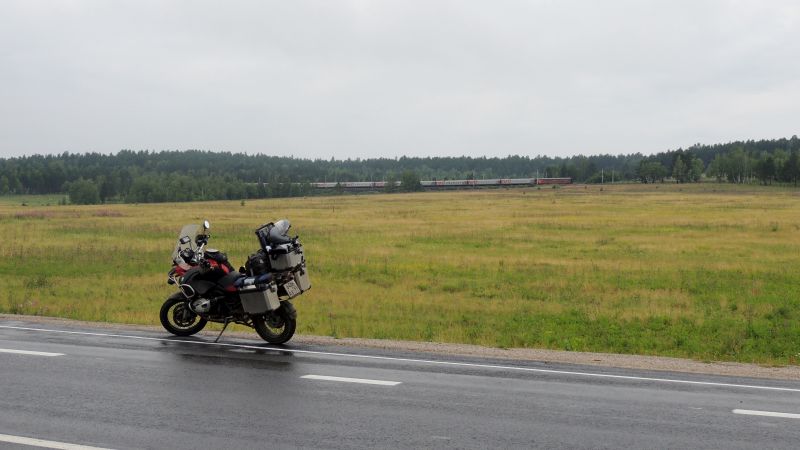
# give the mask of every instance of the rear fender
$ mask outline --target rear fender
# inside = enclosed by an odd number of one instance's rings
[[[282,301],[281,304],[281,308],[285,309],[291,318],[296,320],[297,318],[297,312],[295,308],[291,302],[289,301]]]

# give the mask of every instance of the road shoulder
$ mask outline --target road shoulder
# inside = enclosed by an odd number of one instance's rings
[[[503,349],[461,344],[348,338],[336,338],[324,336],[296,335],[289,344],[301,346],[310,346],[375,349],[438,355],[500,359],[512,361],[529,361],[586,365],[591,366],[675,372],[800,381],[800,366],[767,367],[762,365],[727,362],[703,362],[679,358],[601,353],[579,352],[521,348]],[[7,324],[21,323],[57,327],[61,329],[78,328],[86,328],[102,330],[113,330],[117,333],[128,331],[140,331],[168,334],[159,326],[134,325],[79,321],[52,317],[0,314],[0,323]],[[225,337],[262,342],[255,333],[239,332],[226,332]],[[200,334],[211,337],[216,336],[217,332],[205,331]]]

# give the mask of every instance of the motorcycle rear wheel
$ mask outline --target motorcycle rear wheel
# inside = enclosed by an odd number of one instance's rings
[[[266,314],[252,317],[254,327],[256,331],[263,340],[273,344],[282,344],[291,339],[296,329],[296,320],[297,314],[293,305],[285,300],[277,310],[268,312]]]
[[[203,329],[206,325],[207,321],[189,309],[188,304],[182,293],[178,292],[169,297],[162,306],[159,314],[162,325],[168,332],[178,336],[189,336],[195,334]]]

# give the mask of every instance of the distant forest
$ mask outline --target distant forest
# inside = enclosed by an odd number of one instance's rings
[[[702,180],[737,183],[797,183],[800,173],[800,138],[793,136],[788,139],[743,141],[712,145],[697,144],[688,148],[666,151],[650,156],[640,154],[558,157],[536,156],[509,156],[504,158],[442,157],[417,157],[329,160],[197,151],[138,151],[124,150],[112,155],[93,153],[79,154],[39,155],[0,159],[0,194],[63,194],[71,203],[84,204],[111,202],[157,202],[281,197],[314,195],[310,182],[381,181],[402,180],[402,190],[418,190],[418,180],[549,177],[571,177],[577,183],[621,182],[698,182]]]

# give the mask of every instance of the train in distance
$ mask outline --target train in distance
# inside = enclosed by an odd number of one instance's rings
[[[449,180],[441,180],[421,181],[420,184],[425,189],[449,188],[472,187],[500,187],[546,185],[564,185],[572,183],[572,178],[563,177],[561,178],[513,178],[491,179]],[[311,187],[322,189],[331,189],[336,188],[355,189],[386,188],[387,181],[358,181],[356,182],[316,182],[310,183]],[[396,186],[401,185],[401,181],[395,181]]]

